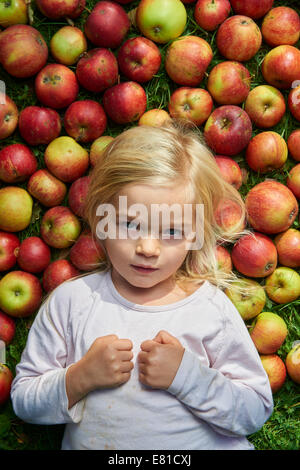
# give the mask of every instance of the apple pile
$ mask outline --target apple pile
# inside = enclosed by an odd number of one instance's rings
[[[217,245],[218,268],[227,271],[236,270],[240,275],[240,283],[249,288],[249,295],[240,295],[229,289],[225,291],[249,327],[249,333],[266,369],[274,394],[283,386],[287,374],[296,383],[300,383],[300,347],[277,307],[300,304],[300,241],[299,218],[300,181],[300,19],[295,7],[277,6],[275,0],[143,0],[93,1],[87,6],[85,0],[38,0],[30,7],[27,0],[12,0],[0,4],[0,335],[8,347],[14,340],[16,327],[25,327],[18,319],[35,316],[45,295],[66,280],[97,268],[104,255],[84,219],[83,206],[90,178],[89,174],[106,148],[120,132],[131,126],[142,125],[159,126],[170,117],[188,119],[201,129],[224,179],[240,191],[245,200],[247,215],[245,220],[233,202],[223,200],[215,210],[216,224],[219,228],[249,230],[251,235],[244,235],[236,243]],[[12,374],[6,365],[0,365],[0,404],[7,401]],[[168,93],[159,93],[159,86]]]

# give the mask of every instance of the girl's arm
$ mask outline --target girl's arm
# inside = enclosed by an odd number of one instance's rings
[[[73,341],[69,338],[69,316],[78,314],[70,300],[72,296],[72,283],[58,287],[40,309],[30,329],[26,346],[22,354],[21,360],[16,369],[16,376],[12,384],[11,395],[12,402],[15,413],[23,420],[35,424],[52,424],[75,423],[81,421],[86,394],[95,389],[117,387],[129,380],[133,366],[132,342],[128,339],[119,339],[115,334],[96,338],[87,352],[81,359],[75,362]]]
[[[260,429],[270,416],[273,410],[273,399],[268,377],[263,367],[258,353],[242,319],[238,312],[227,297],[224,301],[224,326],[222,343],[217,354],[213,351],[208,351],[209,355],[214,358],[210,368],[201,364],[197,356],[189,351],[185,350],[182,360],[173,381],[167,390],[188,407],[192,413],[205,421],[219,433],[227,436],[246,435],[252,434]]]
[[[65,384],[65,376],[68,369],[67,362],[68,348],[67,343],[69,307],[68,294],[61,285],[41,307],[29,331],[26,346],[22,354],[20,363],[16,366],[16,375],[12,384],[11,397],[14,410],[17,416],[27,422],[35,424],[59,424],[71,422],[80,422],[84,399],[69,410]]]

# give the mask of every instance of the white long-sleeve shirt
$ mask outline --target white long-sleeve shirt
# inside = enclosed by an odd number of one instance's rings
[[[261,428],[273,411],[273,400],[268,378],[242,318],[232,303],[222,291],[206,281],[190,296],[171,304],[159,306],[147,306],[136,304],[121,296],[115,287],[109,271],[105,273],[95,273],[64,283],[54,290],[47,302],[42,305],[30,329],[26,346],[16,370],[16,376],[12,384],[11,395],[14,411],[24,421],[36,424],[66,424],[62,445],[62,449],[170,450],[227,449],[253,449],[253,445],[245,437]],[[114,333],[121,339],[130,339],[133,344],[134,364],[129,381],[115,388],[92,391],[68,410],[68,401],[65,382],[67,368],[82,358],[96,338]],[[186,349],[174,380],[167,390],[153,389],[140,383],[136,359],[143,341],[154,338],[162,328],[178,339]]]

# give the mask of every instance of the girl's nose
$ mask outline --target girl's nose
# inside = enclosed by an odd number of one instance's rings
[[[141,238],[137,241],[136,250],[137,254],[142,254],[149,257],[152,256],[159,256],[160,252],[160,243],[158,239],[150,238]]]

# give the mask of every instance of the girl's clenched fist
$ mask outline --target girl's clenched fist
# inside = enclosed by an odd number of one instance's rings
[[[162,330],[156,336],[153,340],[146,340],[141,345],[141,351],[138,355],[137,359],[139,367],[139,380],[145,385],[151,386],[152,388],[167,389],[172,383],[180,364],[185,350],[178,339],[171,335],[167,332]]]

